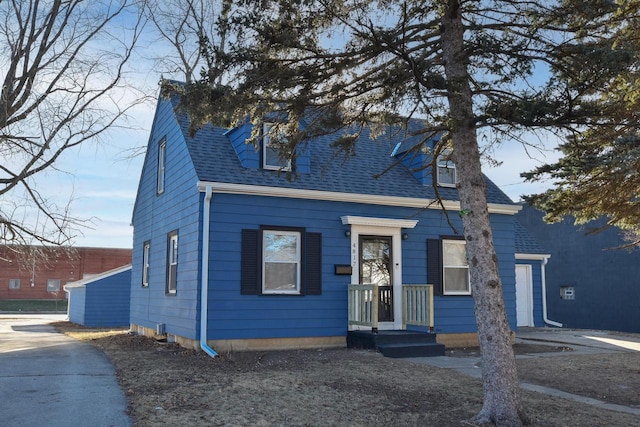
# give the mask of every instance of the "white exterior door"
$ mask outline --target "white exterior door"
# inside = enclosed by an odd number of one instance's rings
[[[517,326],[534,326],[533,319],[533,293],[532,270],[530,265],[516,265],[516,300],[517,322]]]
[[[378,323],[379,330],[388,329],[402,330],[402,229],[414,229],[418,221],[414,220],[389,219],[385,218],[374,218],[351,216],[344,216],[340,218],[343,224],[350,225],[351,263],[352,269],[351,283],[357,284],[361,279],[361,236],[365,239],[379,236],[386,240],[389,247],[389,262],[388,269],[390,284],[392,288],[393,320]]]

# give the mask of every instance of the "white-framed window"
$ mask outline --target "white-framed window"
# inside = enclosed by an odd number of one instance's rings
[[[163,194],[165,187],[165,178],[166,156],[166,139],[163,138],[160,142],[158,146],[158,159],[157,190],[157,194]]]
[[[437,185],[445,187],[455,187],[457,182],[457,177],[455,164],[453,162],[450,158],[451,152],[450,150],[445,150],[438,156],[437,161]]]
[[[177,282],[178,249],[178,234],[177,230],[168,233],[167,244],[167,277],[166,292],[169,294],[176,294]]]
[[[281,132],[278,136],[278,142],[273,137],[276,131],[274,123],[264,123],[262,131],[263,151],[263,168],[271,170],[284,170],[286,171],[291,169],[291,163],[289,159],[282,158],[282,146],[287,140]]]
[[[47,292],[59,292],[60,290],[60,286],[61,282],[60,279],[48,279],[47,282]]]
[[[301,294],[300,280],[301,274],[301,233],[297,231],[277,230],[263,230],[262,273],[262,294]]]
[[[469,269],[466,258],[466,245],[464,240],[442,240],[443,280],[443,295],[471,295],[469,275]]]
[[[143,252],[142,269],[143,267],[142,276],[142,287],[148,287],[149,285],[150,257],[150,242],[146,241],[143,245]]]
[[[9,279],[9,289],[20,289],[20,279]]]

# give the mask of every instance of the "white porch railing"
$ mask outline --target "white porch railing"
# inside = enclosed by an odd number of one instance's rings
[[[379,297],[378,290],[376,285],[368,285],[352,284],[348,286],[348,325],[368,326],[372,328],[378,328],[378,303]]]
[[[433,306],[433,285],[402,285],[402,328],[405,330],[407,325],[427,327],[429,331],[433,330],[434,323]],[[375,285],[352,284],[348,286],[348,322],[349,326],[366,326],[377,330],[378,324],[379,302],[379,288]]]
[[[406,329],[406,325],[423,326],[432,332],[434,325],[433,300],[433,285],[403,285],[402,290],[402,328]]]

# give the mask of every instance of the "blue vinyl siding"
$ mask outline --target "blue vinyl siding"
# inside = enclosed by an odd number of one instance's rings
[[[200,202],[202,196],[197,189],[197,179],[190,156],[185,144],[183,134],[178,126],[169,103],[160,102],[157,110],[145,160],[133,217],[134,230],[131,299],[131,323],[155,329],[157,323],[164,323],[168,333],[193,339],[197,337],[196,332],[198,299],[200,234]],[[176,295],[166,295],[167,253],[167,234],[174,230],[178,231],[178,258]],[[165,192],[157,196],[154,192],[157,163],[157,151],[153,148],[164,136],[167,142],[166,151]],[[145,241],[150,241],[150,257],[149,288],[141,287],[143,246]]]
[[[347,286],[351,281],[349,276],[334,275],[334,264],[350,264],[350,239],[343,234],[350,227],[341,224],[340,216],[347,215],[392,218],[411,218],[420,220],[415,229],[405,231],[410,237],[402,242],[403,283],[427,283],[426,270],[426,239],[453,234],[443,214],[435,209],[419,212],[415,209],[320,201],[218,194],[213,196],[211,233],[209,309],[209,339],[266,338],[345,335],[347,330]],[[261,225],[304,227],[307,231],[322,233],[323,266],[322,271],[322,296],[257,296],[240,294],[240,238],[242,228],[257,229]],[[510,322],[515,329],[515,273],[512,216],[493,215],[498,254]],[[472,296],[435,298],[435,313],[436,333],[476,332]],[[458,219],[454,218],[457,227],[462,228]]]
[[[85,325],[85,311],[86,291],[86,287],[79,287],[75,288],[70,288],[69,292],[68,311],[69,321],[81,325]]]
[[[612,227],[595,234],[587,232],[604,226],[607,222],[603,219],[582,225],[574,225],[574,218],[568,217],[559,223],[548,224],[543,221],[543,213],[529,206],[525,206],[517,216],[519,221],[538,242],[551,256],[545,268],[546,272],[547,310],[548,318],[569,328],[600,329],[640,333],[640,311],[637,306],[640,299],[640,253],[637,249],[630,251],[612,248],[628,243],[619,229]],[[560,298],[560,289],[564,286],[573,286],[575,290],[575,300],[566,300]]]
[[[120,327],[129,325],[131,268],[105,277],[99,277],[86,283],[82,286],[70,288],[69,315],[69,320],[75,323],[90,327]]]

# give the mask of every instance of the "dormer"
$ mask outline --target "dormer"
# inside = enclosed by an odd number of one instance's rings
[[[276,122],[265,122],[260,125],[260,130],[256,145],[250,142],[254,124],[248,122],[237,127],[228,130],[225,134],[232,144],[243,167],[248,168],[280,172],[287,172],[291,171],[292,165],[291,161],[280,156],[278,145],[286,141],[282,134],[276,134],[277,130]],[[306,145],[302,147],[298,147],[295,163],[295,173],[310,173],[310,158],[309,149]]]
[[[422,185],[432,185],[432,170],[430,166],[433,150],[439,137],[430,138],[425,144],[421,144],[422,140],[422,136],[409,136],[398,143],[393,151],[392,156],[401,161],[402,163]],[[418,147],[419,143],[422,146]]]

